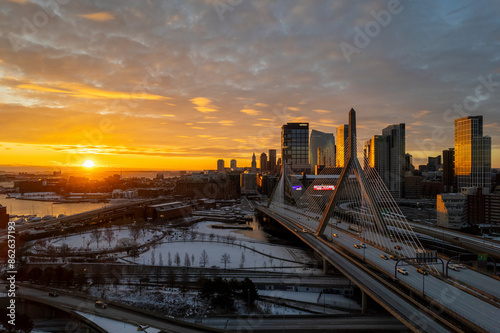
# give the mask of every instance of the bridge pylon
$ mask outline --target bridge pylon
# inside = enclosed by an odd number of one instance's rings
[[[379,233],[384,234],[388,234],[388,229],[374,195],[374,191],[371,185],[368,181],[364,171],[359,162],[357,155],[356,128],[356,114],[355,110],[351,108],[349,115],[347,160],[345,163],[334,191],[324,211],[316,232],[318,236],[322,235],[335,209],[342,194],[345,190],[349,176],[354,173],[359,184],[360,185],[361,193],[366,202],[369,206]]]

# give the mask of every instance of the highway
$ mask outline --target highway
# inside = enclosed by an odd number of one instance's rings
[[[408,327],[415,331],[447,332],[448,330],[439,324],[430,316],[421,309],[409,303],[398,294],[388,289],[380,282],[330,247],[321,241],[309,231],[304,233],[300,231],[296,235],[323,256],[364,291],[374,299]],[[292,232],[299,227],[286,213],[279,212],[258,205],[256,208],[280,222]]]
[[[453,244],[459,245],[462,247],[470,249],[472,252],[483,253],[487,253],[494,256],[500,260],[500,243],[478,237],[479,236],[469,235],[456,231],[426,226],[413,222],[409,222],[414,231],[447,241]]]
[[[48,296],[48,291],[22,286],[18,289],[18,295],[34,301],[39,301],[46,304],[53,305],[57,305],[60,307],[65,308],[73,312],[78,311],[96,315],[136,325],[140,323],[148,324],[153,327],[171,332],[188,333],[211,332],[221,332],[212,328],[206,328],[199,325],[188,324],[183,321],[172,319],[162,319],[152,314],[148,315],[131,307],[120,306],[110,303],[106,309],[100,309],[95,307],[95,300],[90,298],[82,298],[63,293],[56,297]]]
[[[424,275],[417,273],[416,269],[412,267],[407,267],[409,274],[405,276],[398,274],[400,281],[426,296],[439,304],[439,306],[446,308],[466,319],[472,322],[486,331],[492,332],[498,329],[497,321],[493,314],[499,313],[499,307],[485,302],[471,294],[467,293],[439,278],[432,275]],[[359,244],[360,240],[347,229],[347,223],[342,223],[331,230],[329,225],[324,235],[329,235],[336,232],[340,237],[334,237],[333,242],[356,254],[361,258],[364,256],[367,261],[377,266],[388,274],[393,276],[396,262],[392,260],[385,260],[381,258],[382,254],[390,255],[381,250],[367,244],[365,249],[355,249],[353,244]],[[279,215],[285,219],[277,219],[292,231],[302,226],[295,223],[294,227],[287,226],[283,221],[297,221],[298,217],[296,213],[287,209],[273,206],[272,211],[268,215],[273,217],[272,212]],[[314,242],[311,238],[317,238],[311,234],[314,230],[304,233],[300,229],[298,233],[299,238],[307,239],[309,244],[314,244],[313,248],[316,250],[323,250],[321,246],[317,248],[318,241]],[[478,274],[468,279],[479,279],[477,285],[482,286],[487,285],[490,283],[496,284],[498,281],[484,275]],[[465,273],[463,277],[473,274],[472,271],[466,273],[464,271],[451,275],[460,277],[459,273]],[[392,297],[388,295],[381,295],[383,297]],[[488,288],[488,292],[495,288]]]
[[[226,318],[208,318],[196,322],[204,325],[235,332],[282,332],[285,330],[288,332],[309,332],[313,331],[332,332],[358,332],[362,331],[373,332],[404,332],[408,329],[393,317],[358,317],[350,316],[346,317],[342,316],[314,317],[302,316],[298,317],[280,316],[275,316],[271,318],[260,316],[254,316],[252,317]]]

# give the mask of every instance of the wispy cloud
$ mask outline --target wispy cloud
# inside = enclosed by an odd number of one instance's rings
[[[258,110],[252,109],[243,109],[239,111],[248,115],[258,115],[262,113],[263,112]]]
[[[195,106],[196,104],[195,109],[202,113],[208,113],[217,112],[219,108],[211,103],[213,102],[209,99],[204,97],[197,97],[190,100]]]
[[[112,20],[114,19],[114,15],[108,12],[99,12],[97,13],[86,14],[78,15],[78,16],[89,20],[96,21],[107,21]]]
[[[413,118],[417,118],[418,119],[423,117],[427,115],[432,113],[432,111],[426,110],[422,110],[418,112],[413,114],[412,115]]]
[[[161,96],[142,92],[138,93],[132,92],[124,92],[101,89],[77,83],[59,83],[57,88],[49,85],[29,84],[21,84],[16,87],[22,90],[29,90],[47,93],[55,93],[66,94],[76,98],[99,99],[120,99],[151,100],[163,100],[170,99],[170,97]]]

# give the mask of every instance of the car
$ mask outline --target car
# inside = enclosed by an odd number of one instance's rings
[[[366,248],[366,245],[364,243],[360,243],[359,246],[362,248]]]
[[[398,258],[396,256],[392,255],[390,255],[390,259],[394,260],[398,260]]]
[[[386,255],[382,254],[380,257],[385,260],[388,260],[388,257]]]
[[[105,309],[107,308],[107,304],[101,301],[96,301],[95,303],[95,307],[98,308]]]
[[[455,264],[456,267],[457,265],[457,267],[462,269],[466,269],[466,266],[463,264]]]
[[[310,231],[304,228],[303,230],[302,228],[303,233],[307,233]]]
[[[455,271],[459,271],[459,267],[457,265],[453,264],[449,264],[448,267],[450,269]]]
[[[428,275],[427,271],[426,271],[421,268],[416,268],[417,272],[418,272],[423,275]]]
[[[408,271],[404,268],[399,268],[396,270],[400,273],[404,275],[408,275]]]
[[[333,234],[333,237],[338,237],[338,234]]]
[[[58,297],[59,295],[59,293],[57,292],[49,292],[48,295],[52,297]]]
[[[354,246],[357,250],[358,249],[361,247],[357,244],[354,244]]]
[[[398,245],[394,247],[395,249],[400,250],[402,249],[401,246]]]

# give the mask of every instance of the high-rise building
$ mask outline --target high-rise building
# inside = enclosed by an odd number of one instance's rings
[[[256,173],[257,166],[256,165],[256,158],[255,153],[253,153],[251,165],[251,171],[252,173]]]
[[[413,165],[413,157],[411,154],[407,153],[405,155],[405,171],[413,173],[415,171],[415,167]]]
[[[276,161],[277,163],[276,156],[276,151],[275,149],[271,149],[270,148],[269,153],[268,170],[271,172],[276,172]]]
[[[287,165],[295,172],[310,172],[309,155],[309,123],[288,123],[282,126],[281,146],[282,152],[282,163]]]
[[[345,151],[346,147],[345,144],[348,137],[349,131],[349,126],[346,124],[342,125],[337,127],[336,137],[337,139],[336,150],[336,166],[339,167],[344,167],[344,166],[347,161],[347,157],[348,157]]]
[[[233,158],[230,162],[230,168],[232,169],[236,169],[237,167],[237,161],[234,159]]]
[[[261,173],[262,173],[268,170],[267,167],[268,162],[267,161],[267,157],[266,153],[263,152],[260,156],[260,169]]]
[[[394,198],[404,198],[404,188],[405,160],[406,149],[405,138],[405,124],[403,123],[387,126],[382,132],[383,135],[388,137],[387,141],[389,158],[389,182],[388,187]]]
[[[390,183],[390,165],[389,156],[390,158],[388,143],[388,137],[383,135],[374,135],[370,140],[366,142],[364,147],[365,154],[368,160],[369,166],[376,169],[384,183],[388,188]]]
[[[443,179],[444,189],[447,193],[456,191],[455,176],[455,163],[454,158],[455,160],[454,148],[450,148],[443,151]]]
[[[408,169],[407,162],[407,158],[405,148],[405,124],[390,125],[383,130],[382,135],[374,135],[371,140],[367,141],[364,146],[365,156],[368,158],[369,166],[376,169],[382,179],[394,198],[402,198],[404,194],[404,185],[405,173]]]
[[[223,159],[219,159],[217,162],[217,172],[224,172],[225,170],[225,163]]]
[[[428,165],[428,171],[439,171],[439,170],[441,167],[441,155],[436,156],[438,157],[428,157],[428,162],[427,167]]]
[[[331,133],[326,133],[316,130],[312,130],[310,135],[309,152],[309,159],[310,163],[313,168],[317,165],[323,165],[327,167],[331,167],[335,166],[335,144],[334,135]]]
[[[491,137],[487,136],[483,136],[483,116],[470,116],[461,118],[455,120],[455,174],[457,177],[457,184],[458,190],[464,187],[478,187],[482,188],[482,193],[489,193],[491,186]]]

